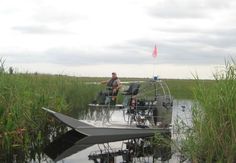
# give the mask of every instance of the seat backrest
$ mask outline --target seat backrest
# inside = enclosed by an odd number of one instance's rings
[[[131,83],[129,86],[128,90],[126,91],[127,93],[125,94],[130,95],[137,95],[139,90],[140,84],[136,83]]]

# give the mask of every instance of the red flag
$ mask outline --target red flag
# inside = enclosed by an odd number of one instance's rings
[[[155,59],[157,56],[158,51],[156,45],[155,45],[152,55]]]

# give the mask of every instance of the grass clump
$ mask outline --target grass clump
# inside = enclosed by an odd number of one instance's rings
[[[205,85],[197,80],[197,85],[194,91],[194,96],[197,102],[193,109],[193,126],[192,131],[188,133],[185,143],[184,141],[183,151],[187,157],[191,159],[194,162],[236,162],[236,65],[234,61],[226,63],[226,67],[224,71],[214,75],[215,81],[210,87]]]

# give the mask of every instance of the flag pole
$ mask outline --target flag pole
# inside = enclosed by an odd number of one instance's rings
[[[154,77],[155,71],[154,73],[155,69],[155,59],[153,59],[153,71],[152,78],[154,78]]]
[[[156,44],[155,43],[154,49],[152,55],[154,59],[153,64],[153,77],[154,79],[155,67],[155,59],[157,56],[158,52]]]

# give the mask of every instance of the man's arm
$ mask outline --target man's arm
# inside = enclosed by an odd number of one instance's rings
[[[118,87],[117,85],[117,90],[119,90],[122,86],[122,85],[119,79],[118,79],[117,83]]]
[[[107,81],[102,81],[99,83],[103,84],[107,84],[109,82]]]

